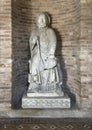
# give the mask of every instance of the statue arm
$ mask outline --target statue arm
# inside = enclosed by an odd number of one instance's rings
[[[54,58],[55,56],[56,46],[57,40],[55,32],[51,29],[50,32],[50,55],[49,53],[50,57],[50,58]]]
[[[33,51],[35,47],[37,44],[38,36],[37,38],[36,30],[33,30],[29,39],[30,51]]]

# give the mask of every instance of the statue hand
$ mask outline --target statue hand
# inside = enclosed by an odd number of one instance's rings
[[[51,54],[50,54],[49,58],[51,59],[55,58],[55,56]]]
[[[37,43],[38,37],[36,36],[34,37],[33,38],[33,42],[34,44]]]
[[[38,37],[35,36],[32,41],[32,51],[34,49],[37,43]]]
[[[55,67],[57,62],[56,63],[56,58],[54,56],[52,59],[50,56],[45,65],[46,70],[47,69],[49,69]]]

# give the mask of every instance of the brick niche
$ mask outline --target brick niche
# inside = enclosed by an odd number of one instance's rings
[[[56,31],[57,39],[57,49],[56,54],[59,58],[61,62],[63,79],[64,87],[67,85],[67,87],[71,89],[69,90],[76,95],[77,103],[81,104],[80,103],[80,81],[79,68],[80,70],[79,61],[79,53],[78,55],[80,42],[79,40],[80,34],[80,3],[79,1],[69,0],[64,1],[60,0],[30,0],[24,1],[26,0],[21,0],[19,1],[13,1],[13,10],[12,14],[13,18],[13,36],[12,53],[13,63],[12,70],[13,76],[12,74],[13,82],[13,105],[18,104],[20,98],[27,87],[27,83],[28,65],[28,60],[30,57],[29,46],[28,42],[31,30],[35,26],[36,18],[39,13],[44,11],[50,13],[51,17],[51,25],[54,29]]]
[[[1,31],[0,36],[0,59],[0,80],[1,78],[0,87],[0,91],[3,95],[0,95],[0,107],[9,107],[11,103],[13,108],[19,108],[21,105],[21,99],[22,95],[26,92],[28,84],[27,82],[28,68],[28,60],[30,59],[30,55],[29,46],[28,42],[31,30],[35,25],[35,21],[36,17],[39,13],[44,11],[49,13],[51,16],[51,25],[55,31],[57,36],[57,48],[56,55],[60,60],[62,68],[63,81],[63,85],[66,89],[70,89],[71,94],[76,96],[76,103],[78,107],[83,108],[91,108],[92,106],[92,51],[92,47],[91,43],[92,39],[92,11],[91,13],[92,1],[90,0],[57,0],[12,0],[12,4],[10,0],[1,0],[0,3],[1,8],[0,17],[1,21],[0,22]],[[12,98],[10,97],[12,92]]]

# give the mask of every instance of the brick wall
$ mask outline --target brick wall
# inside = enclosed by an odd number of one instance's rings
[[[11,83],[12,85],[11,79],[12,63],[11,54],[12,56],[12,49],[11,34],[11,0],[0,0],[0,107],[9,107],[11,103]]]
[[[21,103],[21,98],[23,94],[27,89],[28,83],[27,84],[28,66],[28,60],[30,57],[29,45],[28,42],[30,33],[32,29],[35,25],[35,21],[36,17],[40,12],[45,11],[50,13],[52,20],[52,24],[51,24],[55,31],[57,36],[57,47],[56,56],[60,58],[62,69],[64,87],[69,87],[71,92],[75,94],[76,96],[77,102],[79,106],[87,108],[92,106],[91,101],[92,95],[91,90],[92,92],[91,83],[92,79],[92,75],[90,70],[92,69],[91,66],[92,61],[91,60],[91,30],[92,32],[91,25],[91,0],[78,0],[39,0],[13,0],[12,2],[12,43],[11,40],[11,11],[10,11],[6,11],[8,12],[3,16],[8,20],[1,21],[3,22],[0,24],[2,28],[1,32],[3,33],[3,27],[4,25],[7,30],[6,26],[9,26],[8,31],[8,39],[7,41],[7,36],[5,32],[4,33],[4,37],[3,35],[4,40],[1,40],[1,47],[0,45],[1,52],[1,56],[3,55],[4,57],[0,57],[1,63],[0,65],[1,69],[0,77],[3,81],[0,83],[2,94],[4,98],[0,98],[1,102],[9,102],[11,98],[8,98],[4,95],[11,95],[11,85],[12,87],[12,104],[13,108],[18,107],[20,107]],[[4,13],[6,6],[4,6],[4,2],[9,6],[9,10],[11,9],[11,7],[10,2],[5,2],[10,0],[4,0],[6,1],[0,0],[2,9],[0,15],[3,18],[1,13]],[[5,81],[5,77],[10,78],[11,78],[11,69],[12,71],[12,81],[9,81],[9,79]],[[1,48],[6,46],[6,44],[8,44],[8,48],[10,48],[5,51]],[[5,68],[5,63],[10,65],[6,68],[7,72],[1,72],[5,70]],[[12,58],[10,53],[9,57],[10,56],[11,57],[7,58],[10,51],[12,51]],[[11,66],[11,58],[12,60],[12,69]],[[7,60],[5,59],[9,59],[8,60],[7,62],[3,62]],[[5,91],[9,94],[5,94],[4,92]],[[9,19],[9,23],[8,25],[8,21]],[[6,53],[8,51],[7,55]],[[7,73],[8,77],[6,75]]]
[[[81,82],[81,99],[82,105],[81,103],[82,107],[81,105],[82,108],[87,108],[91,107],[92,109],[92,0],[81,0],[81,32],[80,47],[80,63],[81,67],[80,65]]]
[[[31,24],[31,17],[28,18],[25,14],[26,13],[22,11],[26,10],[27,11],[26,14],[27,14],[29,10],[24,9],[26,8],[26,5],[22,4],[25,2],[22,0],[20,1],[13,1],[12,4],[13,9],[12,10],[12,37],[13,35],[12,40],[12,57],[13,61],[12,68],[12,89],[13,87],[12,96],[12,106],[13,108],[20,107],[21,103],[21,98],[23,94],[26,90],[28,85],[27,79],[28,73],[28,67],[29,53],[29,49],[28,42],[30,33],[29,29]],[[25,0],[26,4],[28,3]]]

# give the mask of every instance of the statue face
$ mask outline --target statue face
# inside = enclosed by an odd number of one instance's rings
[[[47,20],[45,14],[42,14],[38,17],[37,24],[39,28],[43,28],[47,26]]]

